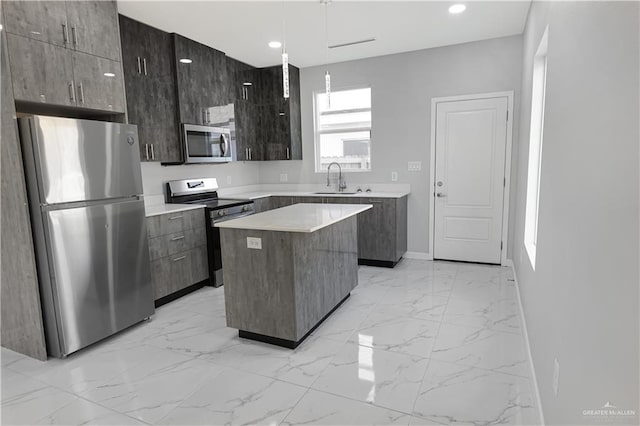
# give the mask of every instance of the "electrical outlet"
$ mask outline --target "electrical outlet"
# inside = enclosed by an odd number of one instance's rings
[[[287,182],[288,180],[288,174],[286,173],[280,173],[280,182]]]
[[[558,395],[559,385],[559,377],[560,369],[559,362],[556,357],[556,359],[554,359],[553,382],[553,388],[554,394],[557,398]]]
[[[231,185],[232,183],[232,178],[231,176],[227,176],[226,181],[228,185]]]
[[[408,164],[408,171],[414,171],[412,172],[421,171],[421,161],[409,161]]]
[[[398,173],[396,172],[391,172],[391,181],[395,182],[396,181],[398,180]]]
[[[247,237],[247,248],[252,249],[256,249],[261,250],[262,248],[262,239],[258,237]]]

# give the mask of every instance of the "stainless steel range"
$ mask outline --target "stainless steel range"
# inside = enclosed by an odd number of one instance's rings
[[[222,268],[220,234],[219,229],[214,227],[215,223],[246,216],[254,213],[254,201],[245,199],[233,199],[219,198],[217,193],[218,187],[216,178],[199,178],[193,179],[170,181],[166,183],[166,203],[193,204],[204,204],[207,223],[207,244],[210,276],[210,285],[218,287],[224,284]]]

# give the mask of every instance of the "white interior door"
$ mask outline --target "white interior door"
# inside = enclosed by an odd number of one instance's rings
[[[508,97],[467,100],[437,103],[436,112],[435,198],[434,239],[434,258],[499,264],[501,260],[502,222],[504,195]]]

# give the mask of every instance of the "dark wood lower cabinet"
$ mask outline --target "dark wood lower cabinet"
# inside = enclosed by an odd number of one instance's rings
[[[184,290],[209,278],[208,255],[206,241],[205,216],[202,209],[165,214],[147,218],[147,232],[149,239],[149,254],[151,262],[151,270],[154,293],[154,297],[156,301]]]
[[[268,201],[261,199],[260,211],[279,208],[298,203],[361,204],[371,204],[373,208],[358,215],[358,259],[361,264],[392,267],[403,257],[407,250],[407,196],[396,198],[341,197],[330,197],[320,196],[271,196]]]

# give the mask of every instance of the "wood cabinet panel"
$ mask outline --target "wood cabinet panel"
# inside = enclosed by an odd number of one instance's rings
[[[67,49],[46,43],[7,33],[8,48],[14,96],[16,100],[67,106],[76,106],[75,88],[73,84],[73,66],[72,59]]]
[[[149,238],[149,245],[150,259],[154,260],[197,247],[206,245],[206,233],[205,228],[194,228],[175,233]]]
[[[74,52],[73,59],[74,81],[76,85],[77,102],[78,106],[98,110],[118,112],[125,112],[124,83],[121,66],[120,62],[115,61],[79,52]]]
[[[209,124],[206,112],[209,108],[228,104],[230,99],[227,75],[226,55],[222,52],[188,39],[174,33],[174,58],[176,69],[176,77],[178,93],[178,103],[180,122],[192,124]],[[190,59],[191,63],[182,63],[179,59]]]
[[[120,27],[122,43],[123,67],[127,97],[127,106],[129,122],[138,126],[141,154],[142,161],[157,161],[170,163],[181,162],[183,157],[177,112],[176,87],[173,74],[172,36],[167,33],[121,15],[120,20]]]
[[[149,238],[180,232],[190,229],[199,228],[204,228],[206,223],[205,213],[203,208],[199,208],[193,210],[183,211],[153,216],[146,218],[147,226],[147,233]]]
[[[67,16],[66,3],[63,1],[3,1],[2,4],[6,20],[4,24],[7,32],[19,35],[63,47],[67,45],[66,41],[66,37],[70,37],[70,29],[65,27],[67,24]]]
[[[71,46],[75,50],[109,59],[115,61],[120,61],[120,40],[119,36],[117,7],[115,1],[66,1],[66,7],[69,26]]]
[[[30,215],[28,207],[21,148],[18,138],[10,71],[7,53],[5,34],[0,32],[0,46],[1,90],[1,155],[1,189],[0,193],[2,206],[1,225],[2,230],[1,253],[2,284],[0,289],[1,337],[2,346],[40,360],[47,359],[39,291],[31,230]]]

